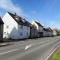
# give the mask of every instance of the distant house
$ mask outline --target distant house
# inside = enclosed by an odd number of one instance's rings
[[[30,27],[29,24],[30,26],[29,22],[24,19],[16,14],[15,12],[15,14],[8,12],[7,12],[2,19],[4,23],[3,38],[5,38],[18,39],[22,39],[29,38],[30,34]]]
[[[3,24],[4,24],[0,16],[0,42],[4,41],[3,40]]]
[[[43,27],[39,22],[35,21],[33,21],[32,24],[38,32],[38,37],[42,37],[43,35]]]
[[[54,28],[53,30],[53,36],[56,36],[57,34],[56,30]]]
[[[38,32],[34,26],[32,25],[31,24],[30,31],[30,38],[37,38],[38,36]]]
[[[50,27],[48,28],[44,28],[43,36],[53,36],[53,31]]]

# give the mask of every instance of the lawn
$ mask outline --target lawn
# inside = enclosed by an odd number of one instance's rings
[[[51,60],[60,60],[60,49],[59,47],[53,55]]]

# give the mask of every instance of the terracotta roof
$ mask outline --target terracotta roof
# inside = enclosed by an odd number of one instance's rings
[[[30,26],[30,23],[25,19],[24,19],[21,17],[15,14],[8,12],[11,16],[19,25]]]
[[[39,26],[43,27],[39,22],[35,21]]]
[[[4,24],[1,18],[0,16],[0,24]]]

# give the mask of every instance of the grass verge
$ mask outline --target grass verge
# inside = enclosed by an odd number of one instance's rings
[[[60,48],[58,48],[53,55],[52,54],[51,60],[60,60]]]

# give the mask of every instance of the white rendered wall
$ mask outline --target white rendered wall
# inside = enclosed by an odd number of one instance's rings
[[[18,23],[7,13],[6,13],[3,18],[2,21],[3,19],[4,24],[3,37],[4,38],[8,38],[17,39],[21,39],[28,38],[30,35],[30,27],[24,26],[23,25],[23,29],[19,27],[22,25],[18,25]],[[8,29],[7,27],[8,25]],[[22,34],[24,35],[21,35]]]

